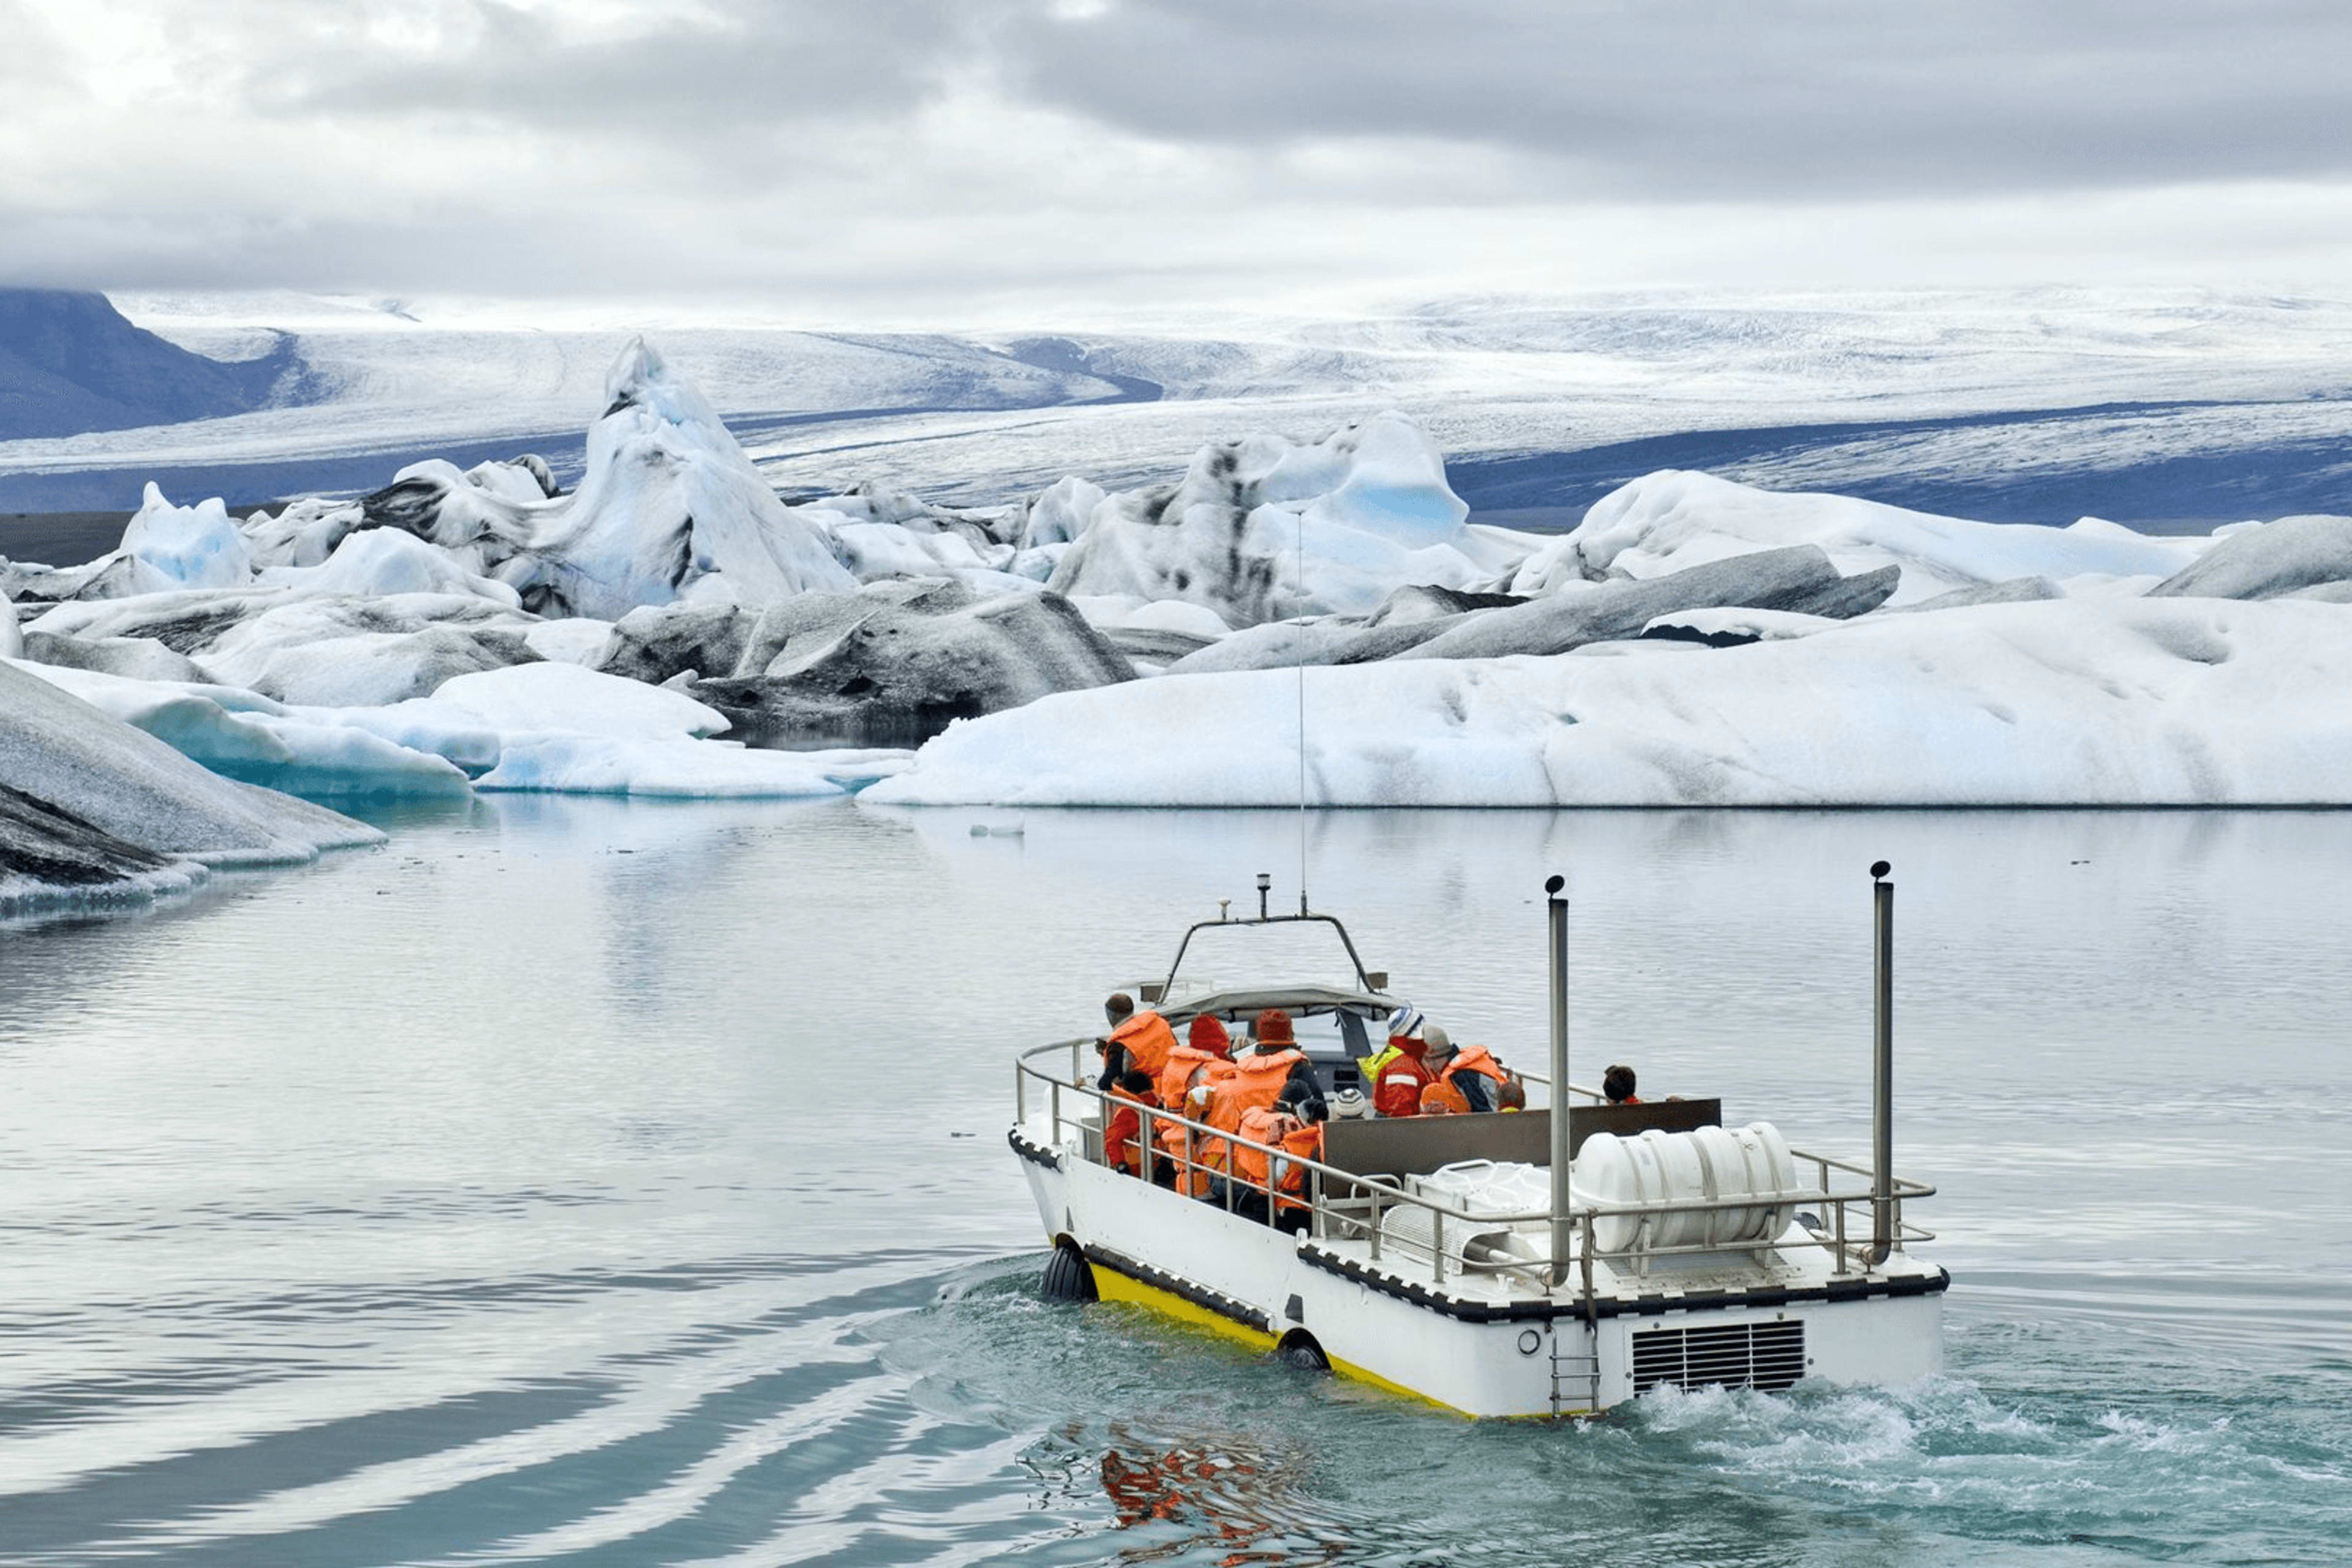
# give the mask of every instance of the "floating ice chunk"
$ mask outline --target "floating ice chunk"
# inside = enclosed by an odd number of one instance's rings
[[[303,593],[373,597],[408,594],[478,596],[510,609],[520,609],[520,595],[509,584],[469,572],[449,553],[413,535],[396,530],[378,528],[348,533],[321,564],[312,567],[279,567],[262,574],[264,583],[283,583]]]
[[[250,577],[250,554],[244,536],[218,497],[187,508],[172,506],[153,482],[145,485],[142,508],[127,523],[121,550],[143,569],[142,589],[151,592],[174,587],[228,587],[241,584]]]
[[[541,791],[696,798],[790,797],[841,795],[848,791],[833,778],[822,754],[749,750],[720,742],[594,735],[541,735],[509,740],[497,768],[475,783],[482,791]]]
[[[543,659],[598,668],[607,657],[613,646],[614,623],[588,617],[549,620],[525,628],[522,634],[525,643]]]
[[[1080,477],[1066,477],[1032,498],[1024,507],[1016,541],[1023,551],[1075,541],[1089,524],[1107,495],[1103,489]]]
[[[1398,662],[1305,671],[1308,800],[1325,805],[2176,805],[2352,804],[2352,713],[2339,695],[2352,680],[2352,616],[2333,605],[2174,598],[1990,605],[1915,616],[1863,617],[1805,637],[1668,657],[1634,657],[1643,645],[1612,644],[1562,658]],[[922,805],[1276,806],[1297,803],[1298,673],[1274,670],[1162,679],[1048,697],[1025,708],[956,725],[921,749],[911,770],[874,785],[865,799]]]
[[[675,691],[564,663],[543,662],[461,676],[445,682],[434,694],[434,702],[471,714],[478,722],[509,736],[550,732],[614,739],[677,740],[715,735],[729,728],[729,719],[715,710]]]
[[[1962,587],[2032,575],[2059,579],[2175,573],[2207,547],[2206,540],[2153,538],[2092,519],[2064,530],[2040,525],[1988,523],[1942,517],[1837,495],[1774,493],[1687,470],[1661,470],[1633,481],[1596,501],[1578,527],[1525,561],[1507,584],[1514,594],[1540,595],[1567,584],[1616,575],[1648,578],[1707,562],[1772,547],[1814,543],[1848,574],[1895,563],[1904,569],[1892,603],[1904,605]]]
[[[390,595],[382,598],[300,598],[277,605],[230,627],[197,651],[197,661],[218,680],[245,686],[288,703],[335,707],[382,705],[429,694],[456,676],[538,660],[521,637],[528,620],[503,605],[473,595]]]
[[[2324,584],[2352,580],[2352,517],[2301,514],[2255,525],[2239,525],[2221,531],[2209,550],[2174,575],[2147,590],[2150,597],[2197,596],[2239,599],[2269,599]]]
[[[467,794],[464,773],[443,758],[404,747],[361,730],[318,721],[238,689],[134,679],[88,670],[21,663],[15,667],[73,694],[110,716],[146,732],[216,773],[304,796],[389,795],[443,796]]]
[[[967,572],[998,572],[1013,563],[1015,552],[1012,546],[997,546],[984,552],[961,532],[920,532],[898,524],[844,521],[832,530],[837,555],[861,583],[904,576],[960,575]]]
[[[55,678],[80,673],[0,664],[0,795],[9,792],[63,811],[89,829],[139,847],[165,854],[190,856],[214,865],[270,865],[304,862],[328,847],[382,842],[382,832],[320,806],[215,774],[166,744],[51,684]]]
[[[1154,601],[1180,600],[1208,607],[1233,627],[1302,614],[1368,613],[1395,587],[1412,581],[1465,587],[1499,571],[1494,532],[1474,535],[1463,526],[1467,509],[1445,484],[1442,458],[1425,435],[1400,414],[1381,414],[1306,447],[1265,434],[1202,447],[1177,486],[1105,497],[1055,568],[1049,585],[1066,595],[1126,595]]]
[[[253,513],[242,524],[255,567],[312,567],[324,563],[341,542],[362,523],[363,512],[362,502],[307,498],[293,502],[274,518],[265,510]]]

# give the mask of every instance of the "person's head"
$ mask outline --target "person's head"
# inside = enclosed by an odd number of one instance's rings
[[[1514,1072],[1506,1080],[1497,1092],[1498,1108],[1505,1110],[1524,1110],[1527,1106],[1527,1092],[1523,1080]]]
[[[1399,1005],[1390,1016],[1388,1032],[1391,1043],[1408,1039],[1421,1040],[1424,1033],[1424,1021],[1420,1010],[1409,1005]]]
[[[1322,1097],[1308,1084],[1294,1077],[1285,1083],[1276,1098],[1276,1110],[1300,1124],[1326,1120],[1328,1112]]]
[[[1255,1022],[1254,1037],[1260,1051],[1286,1049],[1295,1043],[1291,1017],[1285,1009],[1269,1007],[1258,1014]]]
[[[1194,1048],[1221,1058],[1230,1058],[1231,1037],[1223,1022],[1213,1014],[1201,1014],[1191,1022],[1187,1042]]]
[[[1633,1098],[1636,1092],[1636,1075],[1629,1066],[1611,1065],[1605,1071],[1602,1082],[1603,1096],[1612,1103],[1622,1103]]]
[[[1433,1068],[1452,1059],[1455,1053],[1448,1033],[1433,1022],[1423,1025],[1423,1037],[1426,1047],[1423,1058],[1426,1064]]]
[[[1135,1002],[1124,992],[1112,994],[1107,1000],[1105,1006],[1106,1014],[1111,1026],[1115,1028],[1131,1016],[1135,1009]]]
[[[1370,1105],[1360,1089],[1350,1085],[1339,1090],[1328,1100],[1328,1116],[1334,1119],[1360,1119],[1370,1114]]]
[[[1153,1092],[1154,1081],[1150,1074],[1139,1068],[1127,1071],[1118,1080],[1118,1088],[1131,1094],[1147,1097]]]

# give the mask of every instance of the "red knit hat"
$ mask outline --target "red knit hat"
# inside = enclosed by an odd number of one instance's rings
[[[1256,1016],[1254,1034],[1260,1046],[1288,1046],[1295,1043],[1290,1016],[1282,1008],[1266,1008]]]
[[[1222,1022],[1213,1015],[1201,1014],[1192,1021],[1187,1040],[1192,1047],[1220,1058],[1230,1059],[1230,1036]]]

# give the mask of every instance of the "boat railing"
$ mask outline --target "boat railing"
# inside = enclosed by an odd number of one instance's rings
[[[1016,1124],[1027,1126],[1032,1086],[1043,1091],[1055,1147],[1076,1135],[1084,1158],[1102,1163],[1104,1151],[1086,1144],[1087,1133],[1100,1137],[1116,1105],[1136,1110],[1147,1159],[1173,1167],[1178,1191],[1223,1186],[1223,1206],[1235,1212],[1244,1193],[1267,1200],[1269,1224],[1277,1213],[1306,1213],[1306,1231],[1318,1240],[1362,1241],[1376,1263],[1390,1256],[1427,1265],[1433,1283],[1443,1286],[1453,1274],[1520,1278],[1548,1296],[1573,1279],[1588,1314],[1594,1302],[1593,1264],[1601,1259],[1618,1271],[1645,1276],[1654,1258],[1742,1253],[1759,1262],[1788,1251],[1818,1247],[1829,1253],[1834,1275],[1864,1274],[1885,1259],[1874,1255],[1872,1173],[1867,1167],[1795,1149],[1791,1157],[1815,1174],[1814,1185],[1788,1192],[1706,1199],[1573,1205],[1570,1215],[1577,1246],[1567,1259],[1549,1257],[1548,1236],[1540,1251],[1498,1253],[1479,1240],[1504,1232],[1531,1243],[1552,1218],[1548,1209],[1509,1214],[1478,1212],[1379,1175],[1341,1169],[1155,1106],[1115,1098],[1087,1079],[1083,1056],[1091,1040],[1079,1039],[1032,1048],[1016,1060]],[[1601,1249],[1596,1233],[1604,1221],[1704,1215],[1698,1240]],[[1818,1207],[1768,1242],[1720,1237],[1719,1216],[1801,1206]],[[1891,1252],[1935,1236],[1904,1219],[1903,1204],[1934,1195],[1933,1185],[1897,1176],[1892,1182]],[[1268,1175],[1265,1185],[1234,1176],[1229,1152],[1235,1145],[1265,1155]],[[1399,1211],[1426,1215],[1429,1240],[1395,1235]],[[1276,1188],[1276,1163],[1305,1173],[1302,1192]],[[1065,1079],[1040,1058],[1068,1053],[1071,1075]],[[1172,1127],[1190,1134],[1163,1148],[1158,1134]],[[1223,1161],[1200,1152],[1212,1141],[1227,1151]],[[1083,1109],[1077,1117],[1066,1113],[1072,1095]],[[1836,1173],[1858,1180],[1841,1190]],[[1571,1083],[1571,1094],[1601,1097]]]

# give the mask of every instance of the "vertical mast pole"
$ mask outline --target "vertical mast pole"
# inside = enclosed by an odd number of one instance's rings
[[[1874,1060],[1873,1264],[1884,1263],[1894,1247],[1893,1092],[1893,916],[1895,888],[1886,879],[1892,868],[1883,859],[1872,865],[1874,913]]]
[[[1568,947],[1568,904],[1564,896],[1565,878],[1556,875],[1547,879],[1549,960],[1549,1069],[1551,1080],[1549,1141],[1551,1191],[1550,1212],[1550,1286],[1557,1288],[1567,1280],[1571,1226],[1570,1111],[1569,1081]]]

